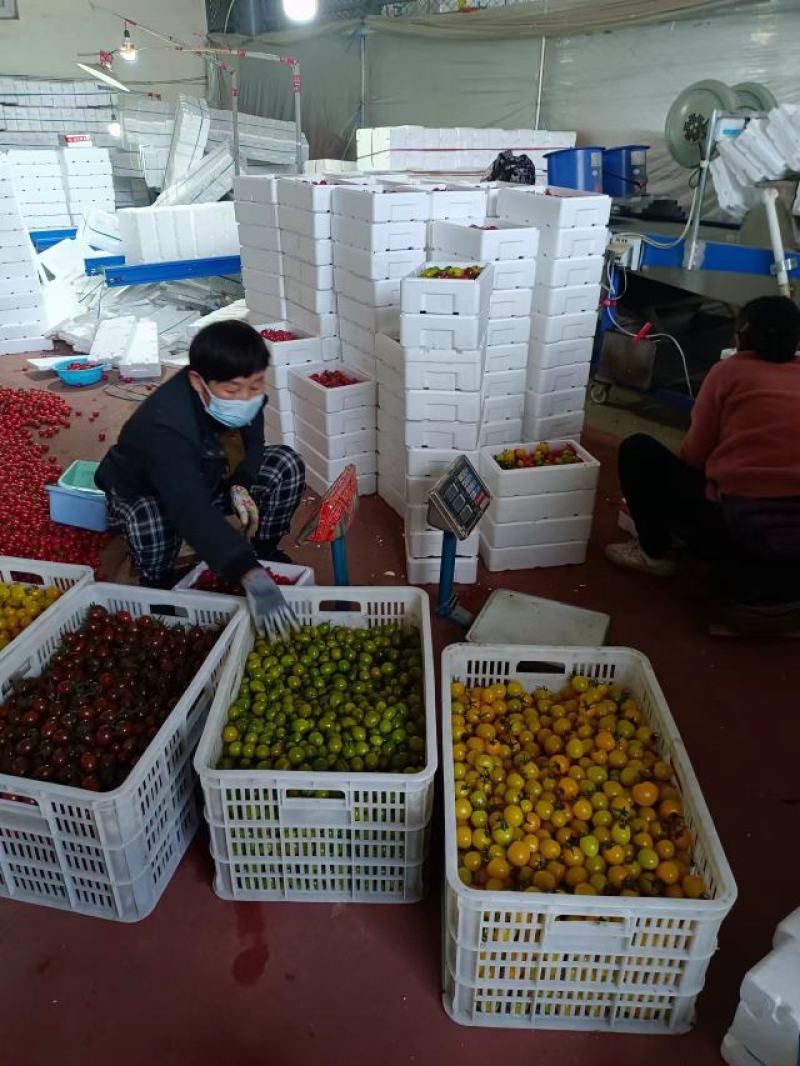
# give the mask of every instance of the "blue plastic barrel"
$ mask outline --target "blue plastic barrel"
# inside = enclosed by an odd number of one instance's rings
[[[602,193],[603,147],[591,146],[557,150],[546,155],[548,167],[548,184],[560,187],[598,193]]]
[[[646,155],[649,145],[624,145],[603,150],[603,190],[605,194],[614,197],[642,196],[646,191],[647,183],[647,172]]]

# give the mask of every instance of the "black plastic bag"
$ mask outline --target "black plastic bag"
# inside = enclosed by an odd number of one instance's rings
[[[531,159],[525,154],[514,156],[510,150],[506,150],[500,153],[492,165],[485,180],[494,181],[499,181],[516,184],[535,184],[535,167]]]

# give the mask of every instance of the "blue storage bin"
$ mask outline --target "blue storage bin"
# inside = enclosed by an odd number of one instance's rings
[[[54,522],[78,527],[97,532],[105,532],[107,528],[107,503],[105,493],[94,484],[94,475],[99,463],[76,459],[60,478],[58,484],[46,486],[49,495],[50,517]]]
[[[548,184],[559,187],[597,193],[602,193],[603,147],[591,146],[557,150],[546,155],[548,170]]]
[[[614,197],[642,196],[646,191],[647,183],[647,168],[646,155],[649,145],[625,145],[603,150],[603,190],[605,194]]]

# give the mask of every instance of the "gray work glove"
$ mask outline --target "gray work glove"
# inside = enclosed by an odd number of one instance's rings
[[[242,579],[242,585],[245,591],[248,605],[255,627],[259,633],[263,633],[272,640],[279,636],[285,640],[291,632],[300,628],[297,618],[278,587],[262,567],[247,572]]]

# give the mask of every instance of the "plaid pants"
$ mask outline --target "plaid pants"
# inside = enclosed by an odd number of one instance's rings
[[[109,495],[109,517],[111,526],[121,528],[126,539],[131,560],[141,577],[150,581],[157,581],[167,576],[174,567],[182,542],[182,536],[167,517],[158,498],[154,496],[144,496],[130,499],[122,497],[112,491]],[[256,482],[250,486],[250,493],[259,511],[258,541],[277,542],[288,533],[305,484],[305,469],[303,459],[290,447],[282,445],[266,445]],[[213,506],[224,512],[231,513],[228,490],[221,489],[214,497]]]

